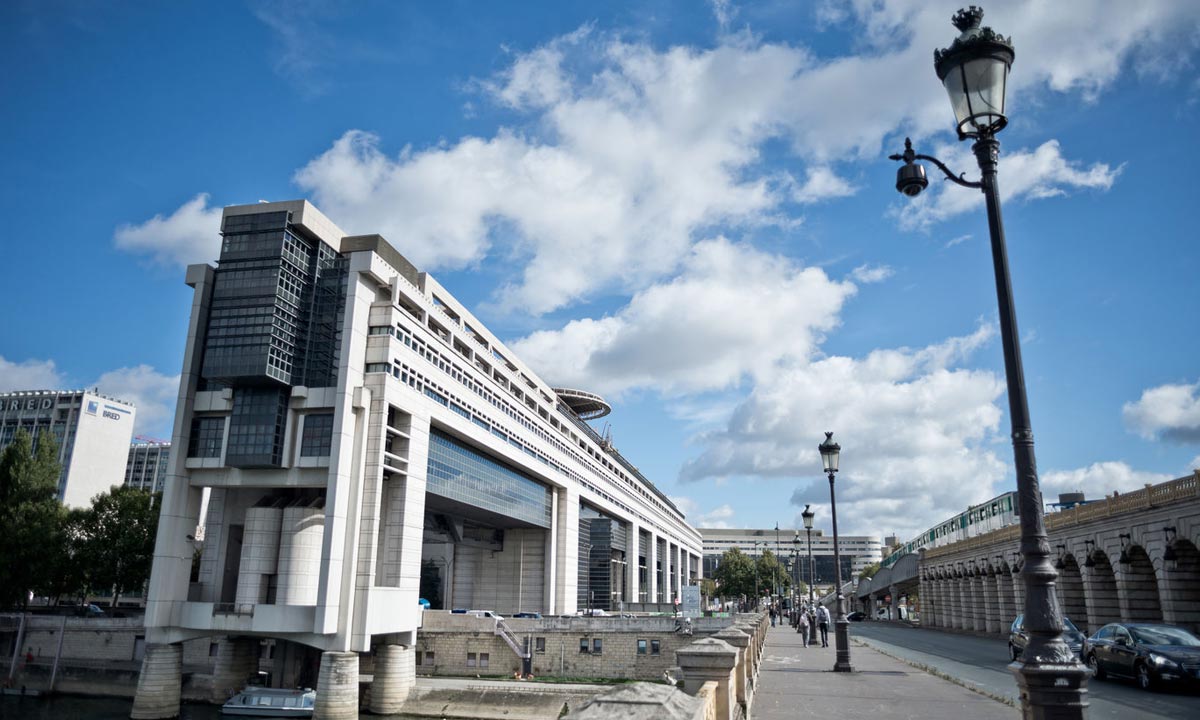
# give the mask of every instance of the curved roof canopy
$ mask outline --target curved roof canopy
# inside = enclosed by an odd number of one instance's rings
[[[582,420],[591,420],[607,416],[611,411],[611,406],[600,396],[580,390],[567,388],[554,388],[554,392],[558,395],[559,399]]]

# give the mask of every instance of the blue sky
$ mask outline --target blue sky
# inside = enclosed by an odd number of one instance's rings
[[[956,2],[906,0],[740,3],[720,2],[581,3],[138,3],[12,2],[0,7],[0,132],[9,302],[0,304],[0,390],[89,385],[138,402],[141,434],[169,438],[190,299],[182,268],[215,260],[222,205],[307,197],[350,233],[379,232],[451,290],[549,381],[605,393],[616,446],[702,525],[791,527],[807,501],[827,523],[827,490],[815,448],[827,429],[844,445],[838,511],[843,532],[915,532],[1014,485],[990,254],[981,195],[940,181],[914,203],[895,193],[892,154],[912,135],[918,149],[976,176],[968,146],[954,140],[950,107],[932,69],[932,50],[950,44]],[[985,23],[1012,37],[1016,48],[999,176],[1044,494],[1081,489],[1091,497],[1184,475],[1200,464],[1199,252],[1194,223],[1200,9],[1194,2],[988,2]]]

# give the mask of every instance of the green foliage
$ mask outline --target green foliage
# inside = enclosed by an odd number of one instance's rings
[[[57,459],[58,449],[54,436],[47,432],[39,434],[36,452],[33,447],[33,440],[27,431],[21,428],[0,457],[0,559],[0,606],[27,606],[29,592],[45,584],[48,562],[61,544],[60,538],[65,512],[57,499],[57,489],[61,468]]]
[[[765,593],[773,593],[775,588],[781,588],[786,596],[791,584],[790,575],[776,555],[769,550],[764,550],[762,554],[758,557],[756,562],[761,591]]]
[[[861,571],[858,577],[860,581],[874,576],[880,569],[880,563],[877,562],[867,566]]]
[[[744,596],[748,598],[754,598],[756,590],[754,561],[737,548],[731,548],[723,554],[713,577],[717,585],[717,593],[721,598],[734,599]]]
[[[149,578],[158,523],[158,506],[152,493],[130,487],[114,486],[109,491],[93,497],[92,506],[81,518],[78,551],[78,555],[87,568],[87,583],[94,592],[112,592],[114,607],[124,592],[141,588]]]

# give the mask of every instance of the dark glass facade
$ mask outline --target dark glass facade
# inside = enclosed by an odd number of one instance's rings
[[[333,413],[309,414],[304,417],[301,446],[301,456],[314,456],[318,457],[329,456],[331,452]]]
[[[523,521],[542,528],[549,528],[551,524],[552,502],[550,489],[534,480],[486,456],[439,431],[435,430],[430,434],[426,492]]]
[[[231,216],[224,218],[222,250],[215,275],[202,363],[202,389],[234,388],[234,408],[230,423],[226,464],[237,467],[279,467],[282,461],[284,432],[291,386],[329,387],[337,384],[337,354],[347,281],[347,260],[326,243],[310,237],[291,225],[290,213],[285,211]]]

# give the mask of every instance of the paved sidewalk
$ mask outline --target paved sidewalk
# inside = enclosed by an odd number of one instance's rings
[[[833,673],[832,669],[836,656],[832,628],[830,634],[830,648],[821,648],[818,644],[804,649],[799,633],[784,625],[769,629],[757,689],[751,709],[753,720],[789,720],[808,717],[867,718],[874,720],[955,720],[968,717],[972,720],[1012,720],[1021,716],[1017,709],[927,673],[851,640],[851,660],[855,673]]]

